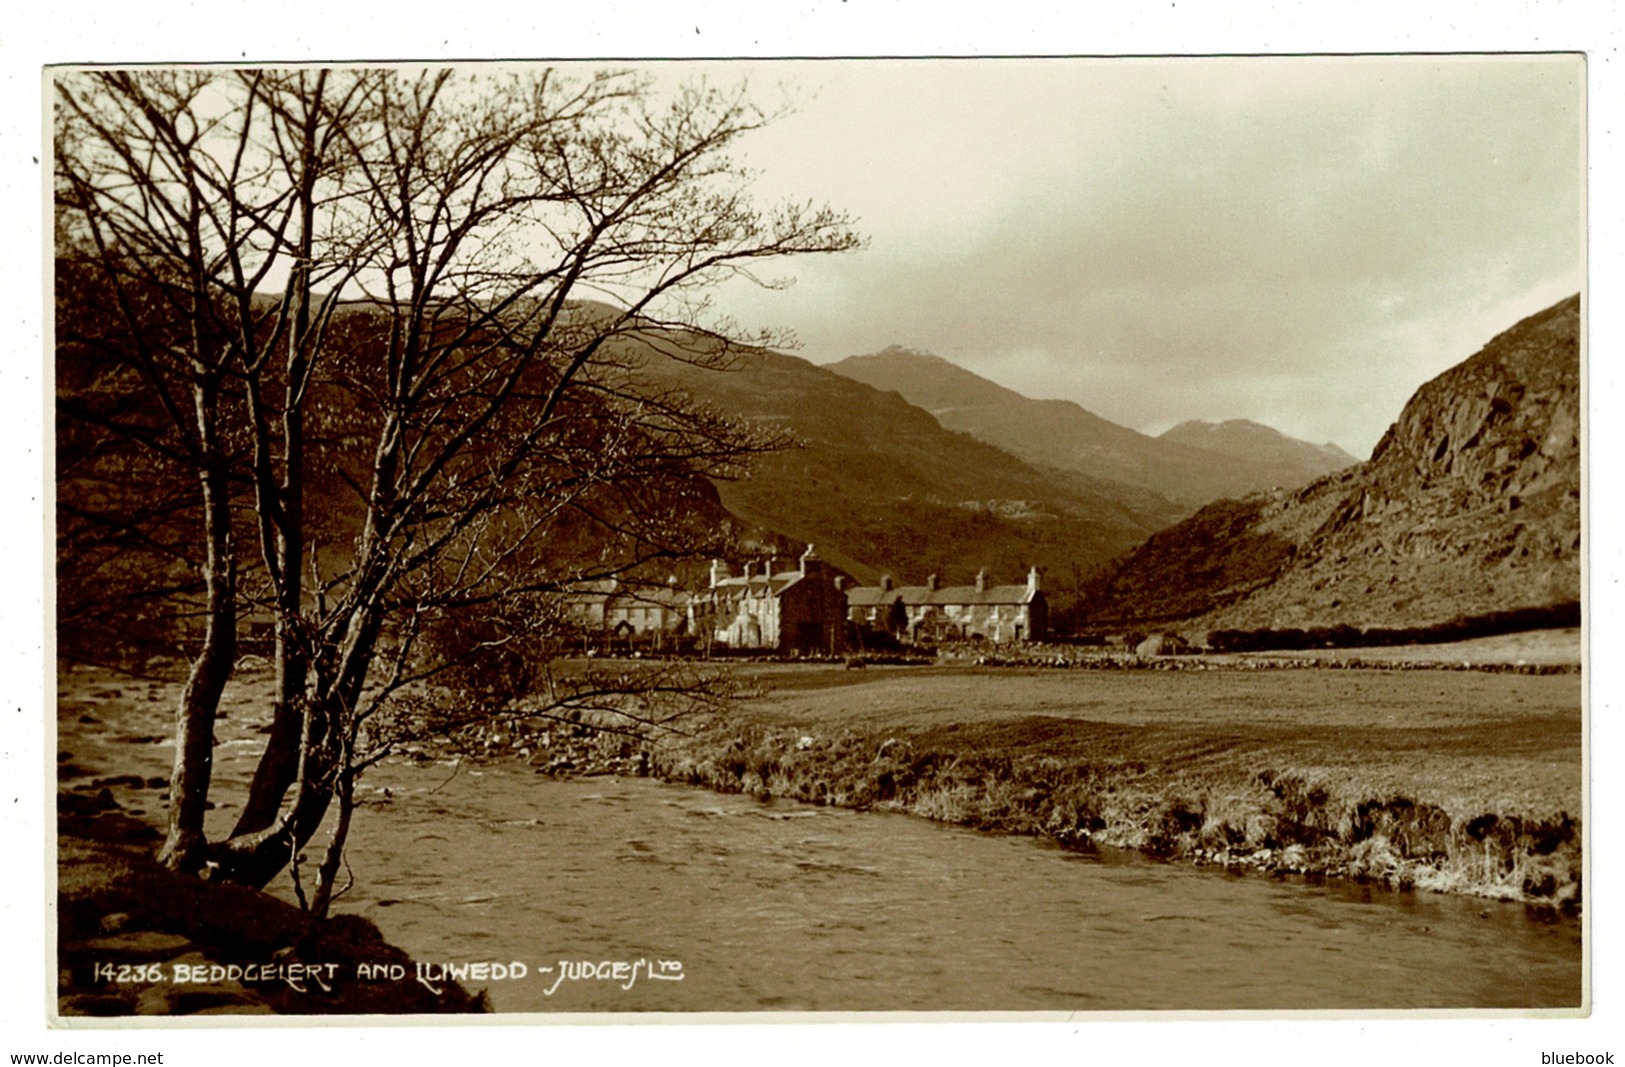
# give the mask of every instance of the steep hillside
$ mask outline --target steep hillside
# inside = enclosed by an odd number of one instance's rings
[[[945,582],[968,581],[984,566],[996,580],[1016,580],[1035,564],[1048,575],[1049,588],[1064,601],[1066,586],[1179,517],[1183,510],[1151,492],[1075,473],[1040,470],[988,444],[943,428],[930,414],[900,398],[788,355],[759,350],[745,355],[733,371],[708,371],[650,354],[647,370],[728,414],[790,432],[802,445],[758,460],[747,479],[718,486],[727,510],[761,531],[816,545],[821,553],[863,581],[888,573],[902,581],[921,581],[934,572]]]
[[[938,357],[893,346],[877,354],[851,357],[830,365],[828,369],[883,390],[889,390],[932,413],[944,427],[968,433],[1034,463],[1144,487],[1192,508],[1216,499],[1277,487],[1293,488],[1356,460],[1337,449],[1334,453],[1253,424],[1225,424],[1215,433],[1203,433],[1188,423],[1158,438],[1115,424],[1070,401],[1030,399]],[[1240,437],[1257,437],[1243,428],[1249,426],[1273,437],[1259,453],[1241,446]]]
[[[1426,626],[1461,616],[1548,606],[1580,599],[1580,398],[1578,346],[1581,303],[1576,295],[1494,337],[1480,352],[1419,388],[1365,464],[1338,472],[1295,492],[1276,492],[1217,504],[1154,536],[1116,568],[1095,592],[1085,610],[1093,623],[1178,621],[1183,629],[1332,626]]]

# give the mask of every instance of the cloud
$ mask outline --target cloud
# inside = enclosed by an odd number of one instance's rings
[[[896,342],[936,352],[1031,395],[1066,397],[1119,422],[1151,430],[1188,418],[1252,417],[1296,434],[1366,452],[1419,383],[1465,357],[1497,330],[1580,287],[1583,272],[1582,65],[1576,58],[1473,58],[932,62],[849,64],[792,73],[824,85],[804,112],[751,152],[772,193],[786,183],[859,213],[873,244],[861,255],[794,265],[802,283],[775,302],[735,293],[745,314],[796,327],[812,359],[833,359]],[[1514,318],[1484,325],[1490,309]]]

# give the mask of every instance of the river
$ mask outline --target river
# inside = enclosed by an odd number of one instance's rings
[[[357,884],[335,907],[375,920],[386,936],[423,962],[522,964],[526,976],[481,981],[497,1011],[880,1011],[1528,1008],[1576,1007],[1581,1001],[1581,926],[1501,903],[1202,870],[1115,852],[1080,854],[1040,842],[936,825],[917,818],[757,800],[642,779],[546,780],[519,766],[451,767],[396,763],[370,772],[348,858]]]

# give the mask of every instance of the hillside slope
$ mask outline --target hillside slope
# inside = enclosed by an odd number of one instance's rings
[[[1066,600],[1064,588],[1185,512],[1155,493],[1071,472],[1041,470],[969,435],[947,431],[928,413],[900,398],[789,355],[753,350],[727,372],[708,371],[650,354],[646,370],[724,413],[790,432],[802,445],[755,461],[748,479],[718,485],[724,506],[743,521],[793,542],[812,542],[825,557],[867,582],[889,573],[900,581],[921,582],[934,572],[945,582],[968,582],[985,566],[991,579],[1015,581],[1037,564],[1053,593]]]
[[[936,356],[893,346],[877,354],[850,357],[828,366],[832,371],[901,396],[933,414],[943,426],[970,434],[1035,464],[1064,469],[1144,487],[1192,509],[1216,499],[1277,487],[1294,488],[1357,460],[1338,449],[1301,442],[1252,422],[1226,423],[1207,433],[1202,423],[1183,424],[1161,437],[1148,436],[1103,418],[1070,401],[1030,399]]]
[[[1580,597],[1580,301],[1577,295],[1520,322],[1467,360],[1420,387],[1365,464],[1328,476],[1298,491],[1268,493],[1216,504],[1155,536],[1111,571],[1084,608],[1091,623],[1176,622],[1184,629],[1332,626],[1427,626],[1462,616],[1574,602]]]

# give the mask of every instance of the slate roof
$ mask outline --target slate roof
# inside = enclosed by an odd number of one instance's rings
[[[852,587],[847,590],[848,603],[850,607],[871,607],[890,603],[898,598],[901,592],[899,588],[884,589],[880,587]]]
[[[880,587],[855,587],[847,590],[849,607],[869,607],[887,604],[900,599],[906,607],[961,605],[1016,605],[1031,603],[1038,592],[1026,584],[989,586],[980,591],[973,585],[940,587],[934,590],[927,586],[901,586],[886,590]]]
[[[757,574],[749,577],[737,576],[720,579],[710,589],[715,593],[726,593],[758,595],[765,589],[774,596],[781,595],[786,588],[805,577],[801,570],[790,570],[770,575]]]

